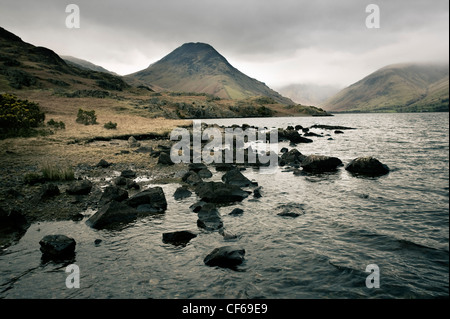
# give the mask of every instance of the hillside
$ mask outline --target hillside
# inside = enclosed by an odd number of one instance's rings
[[[71,56],[59,56],[69,65],[73,65],[79,68],[100,72],[107,73],[114,75],[119,76],[119,75],[104,68],[98,65],[92,63],[88,61]]]
[[[340,87],[329,85],[305,84],[292,84],[281,87],[277,91],[281,94],[291,99],[295,102],[304,105],[315,105],[319,106],[325,102],[328,99],[340,91]]]
[[[394,65],[390,65],[378,70],[359,81],[341,91],[323,104],[323,108],[328,111],[335,112],[404,112],[449,111],[449,70],[448,65],[420,64],[398,64]]]
[[[235,68],[221,55],[210,45],[202,43],[186,43],[155,63],[150,65],[147,69],[128,75],[127,78],[131,80],[138,80],[144,83],[149,84],[157,85],[169,91],[205,93],[210,94],[225,99],[243,99],[258,96],[265,96],[273,99],[277,102],[284,104],[295,104],[294,102],[271,89],[261,82],[247,76]]]

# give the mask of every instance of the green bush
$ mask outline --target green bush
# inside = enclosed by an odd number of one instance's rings
[[[86,111],[80,108],[78,112],[76,122],[79,123],[86,125],[90,125],[97,124],[97,117],[94,110],[90,111]]]
[[[65,123],[62,121],[60,121],[58,122],[53,119],[50,119],[47,123],[48,126],[51,126],[56,129],[65,129]]]
[[[37,127],[43,123],[45,119],[45,114],[40,109],[39,104],[25,100],[19,100],[16,96],[9,94],[0,94],[0,136],[20,136],[29,135],[30,130]]]
[[[109,129],[116,129],[117,127],[117,123],[114,123],[110,121],[109,122],[104,124],[104,128]]]

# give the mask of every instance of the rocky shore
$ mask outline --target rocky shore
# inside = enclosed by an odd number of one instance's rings
[[[86,147],[91,147],[115,149],[115,161],[105,159],[99,150],[95,164],[80,163],[74,167],[74,179],[65,181],[49,181],[44,178],[26,179],[30,174],[39,175],[39,168],[35,166],[4,165],[0,167],[0,247],[5,247],[19,240],[31,223],[52,220],[82,220],[89,217],[86,222],[87,226],[99,229],[117,226],[151,214],[163,214],[167,208],[166,196],[181,198],[197,196],[198,202],[190,208],[198,214],[197,227],[206,231],[218,232],[226,239],[237,239],[235,235],[227,232],[217,207],[232,204],[250,197],[258,198],[271,191],[260,188],[257,181],[249,180],[245,175],[245,169],[266,166],[258,161],[248,163],[250,152],[257,152],[249,148],[245,148],[245,162],[222,163],[206,165],[204,163],[172,164],[169,153],[174,142],[167,138],[143,136],[131,136],[126,139],[92,139],[86,143]],[[337,170],[344,166],[340,158],[320,155],[304,155],[296,148],[297,144],[314,142],[311,138],[328,137],[323,133],[316,133],[299,125],[278,130],[278,141],[290,141],[289,148],[282,148],[277,155],[278,166],[283,167],[283,172],[298,175],[306,173],[318,174]],[[213,266],[235,267],[244,261],[245,249],[238,246],[224,246],[216,249],[205,257],[205,264]],[[379,176],[389,173],[389,168],[374,158],[362,156],[348,163],[344,168],[356,176]],[[75,248],[76,243],[72,242],[69,234],[57,234],[42,240],[42,251],[51,256],[58,255],[58,250],[53,245],[61,246],[61,239],[66,240],[70,251]],[[162,233],[162,242],[177,245],[185,245],[197,235],[190,230]],[[303,207],[288,203],[279,207],[277,214],[285,218],[296,218],[303,214]],[[176,183],[181,185],[173,194],[165,194],[162,188],[153,184]],[[320,126],[321,130],[334,130],[336,134],[343,134],[347,127],[332,127]],[[148,163],[133,162],[133,156],[145,157]],[[221,174],[221,181],[210,181],[215,174]],[[230,213],[238,215],[245,212],[236,208]],[[252,127],[243,124],[242,130]],[[91,212],[90,216],[85,215],[87,210]],[[123,160],[125,154],[127,160]]]

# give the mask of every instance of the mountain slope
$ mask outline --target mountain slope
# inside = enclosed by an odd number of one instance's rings
[[[127,76],[127,78],[136,80],[153,85],[157,85],[171,91],[205,93],[210,94],[227,99],[242,99],[257,96],[267,96],[282,104],[296,104],[289,99],[282,96],[261,82],[247,76],[235,68],[221,55],[210,45],[202,43],[186,43],[155,63],[151,65],[146,69]]]
[[[359,81],[341,91],[323,104],[323,108],[328,111],[349,112],[411,112],[434,111],[449,111],[449,106],[448,102],[449,94],[449,72],[448,65],[420,64],[397,64],[390,65],[378,70]]]
[[[295,102],[304,105],[312,105],[319,106],[328,99],[340,91],[340,88],[336,86],[326,85],[304,84],[292,84],[282,87],[277,90],[279,92],[283,95],[291,99]]]
[[[106,69],[98,65],[92,63],[88,61],[71,56],[60,56],[67,64],[71,65],[88,70],[96,71],[98,72],[102,72],[118,76],[119,75]]]
[[[42,47],[37,47],[33,45],[22,41],[19,37],[0,27],[0,90],[8,91],[12,89],[18,90],[27,88],[32,89],[53,89],[57,88],[70,90],[93,89],[113,90],[118,91],[129,87],[129,85],[119,77],[105,73],[82,69],[68,64],[52,50]]]

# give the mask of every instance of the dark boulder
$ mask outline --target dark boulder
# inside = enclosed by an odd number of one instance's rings
[[[93,228],[100,229],[112,226],[119,223],[125,223],[133,221],[137,218],[137,210],[127,205],[122,202],[118,202],[113,200],[103,206],[93,215],[86,221],[87,225]]]
[[[285,130],[282,135],[284,138],[285,139],[289,140],[290,142],[295,144],[302,143],[312,143],[313,141],[313,140],[303,137],[295,130],[288,130],[290,131]]]
[[[211,171],[209,169],[205,168],[206,169],[202,169],[197,173],[200,178],[211,178],[213,175]]]
[[[189,241],[197,236],[196,234],[190,231],[174,231],[176,232],[163,233],[162,237],[162,241],[165,243],[176,245],[186,245]]]
[[[193,171],[190,171],[183,175],[182,180],[184,182],[191,185],[195,185],[199,183],[204,182],[202,180],[197,173]]]
[[[261,185],[259,188],[258,186],[255,190],[254,188],[253,194],[254,198],[261,198],[262,196],[262,191],[261,193],[262,188]]]
[[[129,196],[127,191],[119,187],[115,186],[109,186],[104,189],[98,205],[102,206],[109,202],[113,200],[120,202],[126,200]]]
[[[228,171],[236,169],[236,166],[230,163],[216,163],[215,165],[216,171]]]
[[[39,243],[40,245],[40,251],[47,257],[53,258],[55,257],[59,258],[66,257],[72,257],[75,251],[76,243],[74,239],[63,235],[47,235],[41,239]]]
[[[150,205],[144,207],[151,208],[156,212],[164,212],[167,208],[167,203],[162,187],[153,187],[138,193],[124,201],[125,204],[134,208],[143,205]]]
[[[353,160],[346,166],[346,170],[357,175],[378,176],[387,174],[390,170],[388,166],[382,163],[375,158],[371,157],[360,157]]]
[[[207,166],[203,163],[190,163],[188,167],[190,171],[193,171],[197,173],[202,170],[205,169],[207,169]]]
[[[228,203],[232,202],[241,201],[249,196],[249,192],[243,191],[240,187],[233,185],[220,182],[203,182],[195,185],[195,191],[198,196],[205,202],[219,203]]]
[[[344,132],[340,130],[335,130],[334,133],[337,134],[344,134]]]
[[[43,201],[44,200],[60,195],[60,191],[56,184],[44,184],[41,189],[40,197]]]
[[[103,159],[101,159],[97,165],[96,166],[96,167],[107,168],[112,164]]]
[[[82,180],[84,181],[79,181],[75,182],[71,185],[69,187],[66,191],[68,194],[73,195],[85,195],[89,194],[92,188],[93,184],[88,180]]]
[[[257,183],[251,181],[240,172],[240,170],[236,169],[235,170],[231,170],[225,173],[222,177],[222,181],[223,181],[227,184],[235,185],[241,187],[255,186]]]
[[[193,204],[189,207],[193,212],[198,213],[204,205],[208,204],[207,203],[203,201],[199,201],[199,202]]]
[[[198,227],[208,230],[213,231],[217,230],[223,227],[223,223],[219,212],[214,204],[210,203],[204,205],[203,206],[198,213],[198,218],[197,223]]]
[[[177,200],[183,199],[191,196],[192,194],[192,192],[186,187],[181,187],[177,188],[174,194],[174,198]]]
[[[126,178],[135,178],[136,176],[136,172],[135,172],[131,170],[125,170],[123,171],[122,171],[120,176]]]
[[[310,155],[305,157],[302,161],[301,166],[304,171],[311,172],[328,172],[335,171],[338,167],[342,165],[342,161],[336,157],[332,157],[320,155]]]
[[[306,157],[305,155],[301,154],[298,150],[294,148],[289,151],[290,152],[285,152],[281,157],[279,161],[279,166],[290,165],[301,164],[302,162]]]
[[[236,246],[225,246],[218,248],[216,248],[209,254],[204,258],[204,263],[209,266],[216,266],[228,268],[233,268],[243,263],[244,261],[245,251],[243,248]]]
[[[229,214],[229,215],[234,216],[239,216],[243,214],[244,212],[244,210],[240,208],[236,208],[232,210]]]
[[[304,214],[304,208],[302,204],[292,203],[286,203],[288,204],[283,204],[278,206],[276,209],[278,211],[277,215],[279,216],[286,217],[292,217],[294,218],[300,216]]]
[[[300,125],[296,125],[295,128],[295,130],[299,131],[297,130],[301,130],[304,128]]]
[[[165,152],[161,152],[158,159],[158,164],[167,165],[174,165],[170,157],[170,154]]]

